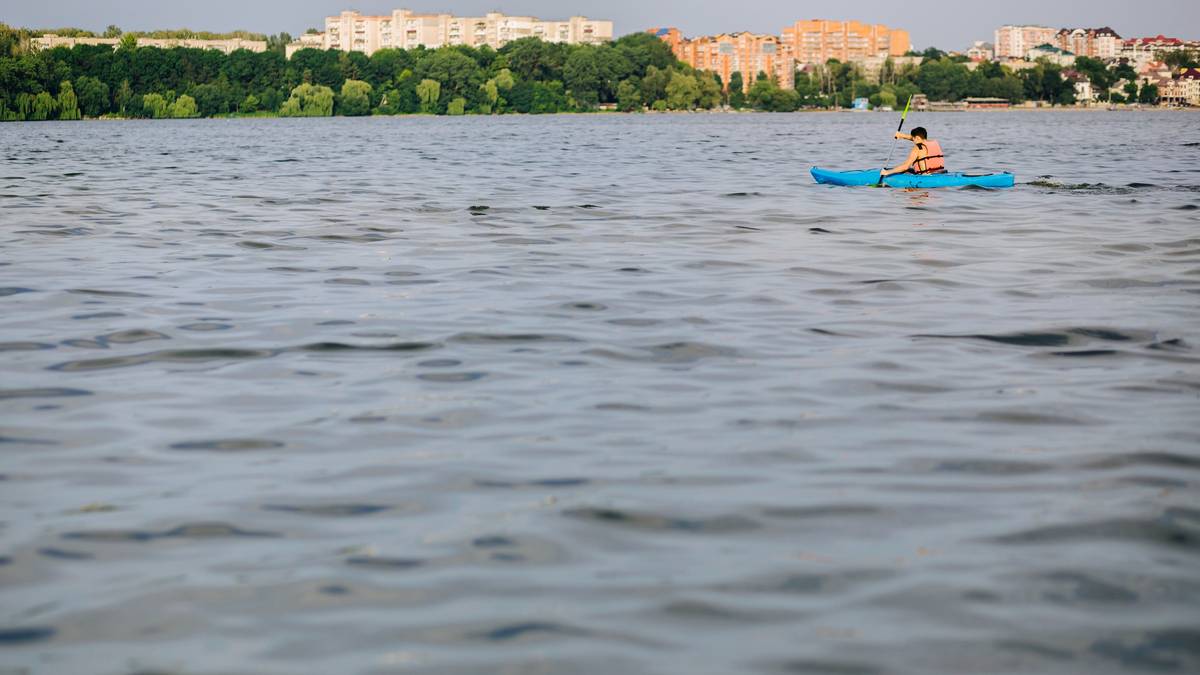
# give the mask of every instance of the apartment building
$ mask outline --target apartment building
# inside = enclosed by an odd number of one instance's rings
[[[909,32],[881,25],[874,25],[851,21],[802,20],[782,30],[781,41],[788,45],[798,61],[802,63],[824,63],[832,58],[844,62],[860,62],[873,57],[902,56],[912,49]]]
[[[1160,90],[1160,101],[1165,105],[1200,106],[1200,69],[1182,69],[1169,82],[1165,82]]]
[[[744,32],[675,40],[673,51],[678,59],[696,69],[716,72],[727,87],[734,72],[741,73],[744,91],[748,91],[757,79],[760,72],[772,77],[782,89],[794,89],[796,60],[788,47],[777,36],[748,33]],[[662,29],[656,29],[654,33],[669,39],[671,33],[660,34]]]
[[[1189,50],[1195,50],[1200,51],[1200,41],[1185,41],[1180,39],[1158,35],[1159,36],[1129,39],[1124,41],[1117,56],[1128,60],[1133,63],[1136,69],[1157,60],[1158,54]]]
[[[137,42],[139,47],[154,47],[164,49],[179,47],[215,50],[228,54],[241,49],[259,53],[267,51],[266,41],[256,41],[237,38],[220,40],[139,38]],[[120,38],[63,37],[53,34],[47,34],[30,39],[31,49],[38,51],[60,47],[72,48],[77,45],[100,45],[109,46],[115,49],[120,43]]]
[[[529,37],[536,37],[548,42],[575,44],[599,44],[613,39],[613,23],[575,16],[563,21],[546,21],[530,16],[511,16],[492,12],[482,17],[458,17],[448,14],[418,14],[406,9],[397,9],[389,15],[371,16],[352,11],[342,11],[339,15],[326,17],[324,33],[305,35],[287,47],[288,58],[299,49],[314,48],[359,52],[369,55],[380,49],[389,48],[411,49],[420,46],[431,48],[456,45],[479,46],[487,45],[497,49],[514,40]]]
[[[752,86],[759,72],[772,76],[781,88],[793,89],[797,64],[822,64],[831,59],[876,66],[876,72],[886,59],[903,57],[912,48],[908,32],[884,26],[842,21],[811,20],[800,21],[783,29],[780,36],[741,32],[685,39],[677,28],[654,28],[647,30],[668,44],[678,59],[697,69],[713,71],[727,84],[734,72],[741,73],[746,90]]]
[[[1029,25],[1006,25],[996,30],[994,38],[995,59],[1023,59],[1030,50],[1044,44],[1056,44],[1058,30],[1049,27]]]
[[[1056,35],[1055,45],[1064,50],[1072,52],[1077,55],[1101,59],[1111,59],[1117,57],[1123,45],[1123,40],[1114,30],[1108,27],[1101,28],[1077,28],[1073,29],[1065,28],[1059,31]]]

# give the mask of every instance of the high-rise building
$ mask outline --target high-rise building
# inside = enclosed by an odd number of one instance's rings
[[[359,52],[369,55],[380,49],[389,48],[411,49],[420,46],[431,48],[456,45],[479,46],[487,45],[497,49],[514,40],[529,37],[536,37],[548,42],[576,44],[596,44],[613,39],[613,23],[576,16],[563,21],[546,21],[530,16],[510,16],[498,13],[490,13],[482,17],[458,17],[448,14],[418,14],[406,9],[398,9],[388,15],[370,16],[347,10],[338,15],[327,17],[323,33],[305,35],[287,47],[288,57],[300,49],[317,48]]]
[[[797,64],[822,64],[831,59],[864,64],[882,64],[888,57],[901,57],[912,49],[908,31],[877,25],[849,22],[814,20],[797,22],[783,29],[781,36],[746,33],[732,33],[686,39],[676,28],[655,28],[648,31],[670,45],[677,58],[695,68],[718,73],[726,86],[734,72],[741,73],[744,86],[748,90],[762,72],[771,77],[783,88],[793,89]]]
[[[1123,40],[1112,28],[1078,28],[1074,29],[1064,28],[1056,34],[1056,45],[1061,49],[1073,52],[1077,55],[1101,59],[1111,59],[1117,57],[1123,45]]]
[[[908,31],[852,21],[802,20],[782,30],[782,41],[789,45],[797,60],[803,63],[824,63],[832,58],[844,62],[860,62],[868,58],[894,56],[902,56],[912,49]]]
[[[747,92],[761,72],[773,78],[780,87],[786,89],[794,89],[795,71],[795,60],[789,49],[776,36],[747,33],[734,33],[688,39],[680,37],[676,29],[652,29],[654,33],[672,45],[672,50],[677,58],[695,69],[710,71],[719,75],[724,86],[728,87],[733,73],[741,73],[744,88]]]
[[[996,30],[994,42],[996,59],[1023,59],[1030,50],[1045,44],[1055,44],[1057,40],[1057,30],[1048,27],[1031,25],[1006,25]]]

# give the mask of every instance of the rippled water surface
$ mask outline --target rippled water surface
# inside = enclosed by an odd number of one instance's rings
[[[885,674],[1197,672],[1200,659],[1200,117],[1188,113],[918,114],[948,151],[952,169],[1016,171],[1017,189],[916,192],[815,186],[806,172],[812,164],[849,169],[881,164],[896,120],[890,114],[208,121],[0,125],[0,671],[58,673],[791,673]]]

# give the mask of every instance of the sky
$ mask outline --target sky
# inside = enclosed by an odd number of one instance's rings
[[[111,23],[128,30],[183,28],[220,32],[240,29],[269,34],[288,32],[295,35],[310,27],[323,27],[323,18],[349,8],[368,13],[387,13],[398,8],[472,16],[492,11],[557,19],[576,14],[614,21],[617,36],[653,27],[676,26],[689,36],[741,31],[776,34],[796,20],[816,18],[880,23],[908,30],[917,49],[933,46],[948,50],[964,50],[976,40],[991,41],[995,27],[1010,23],[1029,23],[1060,27],[1111,27],[1125,38],[1165,34],[1186,39],[1200,39],[1200,2],[1185,0],[1000,0],[994,3],[977,0],[858,0],[847,6],[783,0],[0,0],[0,22],[28,28],[75,27],[100,31]]]

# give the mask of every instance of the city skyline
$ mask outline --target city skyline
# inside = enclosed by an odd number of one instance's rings
[[[1136,4],[1103,0],[1080,7],[1054,5],[1028,0],[1012,0],[999,6],[915,0],[902,4],[872,0],[861,0],[853,11],[807,8],[779,0],[745,0],[739,4],[714,7],[698,16],[686,0],[659,0],[655,2],[572,0],[568,3],[554,0],[357,0],[261,0],[253,3],[212,0],[204,4],[161,3],[150,0],[129,0],[119,3],[96,3],[85,0],[53,0],[42,4],[27,3],[2,10],[0,21],[15,26],[43,29],[73,27],[98,31],[113,23],[128,31],[185,28],[218,32],[242,30],[271,34],[286,32],[297,35],[309,28],[322,28],[325,18],[351,8],[370,15],[405,8],[420,12],[444,12],[462,15],[480,15],[493,11],[555,19],[578,15],[614,21],[618,36],[657,26],[674,26],[688,37],[742,31],[777,35],[780,26],[802,19],[852,20],[892,25],[910,31],[915,48],[965,49],[976,40],[990,40],[995,27],[1006,24],[1040,24],[1055,28],[1111,26],[1126,37],[1158,35],[1181,25],[1200,30],[1200,5],[1162,0],[1149,0]],[[1200,35],[1178,34],[1180,38],[1193,39]]]

